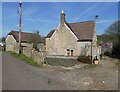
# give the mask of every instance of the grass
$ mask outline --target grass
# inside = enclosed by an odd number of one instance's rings
[[[11,55],[17,58],[22,61],[23,61],[28,64],[39,67],[42,65],[38,64],[37,63],[36,61],[35,63],[33,59],[28,57],[23,54],[18,54],[14,52],[9,52]]]
[[[84,68],[94,68],[99,65],[91,64],[87,64],[89,65],[84,66]]]
[[[0,46],[0,51],[2,51],[2,46]]]

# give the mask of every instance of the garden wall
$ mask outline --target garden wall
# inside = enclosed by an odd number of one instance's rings
[[[45,51],[39,52],[31,48],[27,47],[23,47],[23,54],[30,58],[31,58],[36,62],[38,63],[36,64],[42,64],[45,58]]]
[[[56,57],[58,58],[52,57],[46,57],[44,63],[55,66],[66,66],[66,67],[75,65],[79,63],[81,63],[76,60],[77,59],[65,58],[60,58]]]

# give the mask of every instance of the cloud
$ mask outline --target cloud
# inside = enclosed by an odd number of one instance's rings
[[[100,2],[93,5],[93,6],[88,8],[82,13],[78,16],[74,18],[74,21],[76,21],[82,17],[85,16],[87,16],[92,13],[92,12],[100,3]]]

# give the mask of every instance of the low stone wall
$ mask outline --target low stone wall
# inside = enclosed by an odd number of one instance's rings
[[[28,47],[23,47],[23,54],[26,55],[26,56],[31,58],[32,56],[32,49]]]
[[[45,51],[39,52],[29,47],[23,47],[23,54],[30,58],[32,58],[36,63],[37,61],[37,64],[47,63],[47,64],[51,65],[55,66],[53,65],[58,66],[72,66],[78,64],[76,63],[80,63],[76,61],[76,57],[72,57],[58,56],[46,56],[46,52]]]
[[[76,59],[66,58],[56,58],[50,57],[46,57],[44,63],[55,66],[67,66],[65,67],[69,66],[73,66],[80,63],[80,61],[79,63]]]
[[[31,56],[32,54],[31,58],[32,56],[33,60],[39,64],[43,63],[45,58],[45,52],[38,52],[34,50],[32,50]]]
[[[45,52],[39,52],[33,49],[28,47],[24,47],[23,50],[23,54],[30,58],[31,58],[36,62],[38,63],[36,64],[42,64],[44,62],[45,56]]]

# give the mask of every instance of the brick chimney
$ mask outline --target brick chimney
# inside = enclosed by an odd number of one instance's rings
[[[61,18],[60,17],[61,21],[61,24],[64,24],[65,20],[65,14],[63,10],[62,11],[60,16]]]

